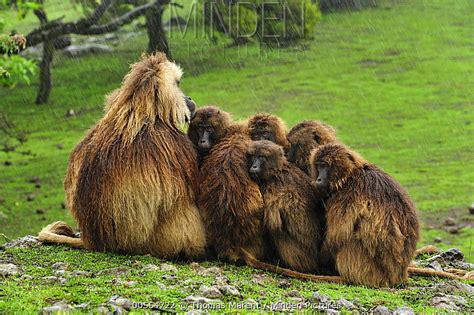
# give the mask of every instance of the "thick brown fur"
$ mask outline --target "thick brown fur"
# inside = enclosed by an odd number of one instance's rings
[[[415,208],[411,200],[403,188],[391,177],[376,166],[367,162],[355,152],[341,145],[332,144],[322,146],[315,150],[311,157],[313,180],[318,176],[316,162],[325,163],[330,166],[329,185],[329,197],[324,199],[327,216],[327,231],[323,245],[323,254],[328,254],[333,258],[338,272],[347,282],[375,287],[392,286],[405,282],[408,277],[408,267],[415,253],[417,241],[419,237],[419,226]]]
[[[288,151],[288,161],[295,164],[308,175],[310,174],[310,156],[312,151],[319,146],[332,143],[338,143],[338,140],[336,136],[336,132],[334,128],[322,122],[316,121],[302,121],[291,128],[287,136],[291,148]]]
[[[198,199],[198,205],[204,216],[208,234],[209,241],[220,258],[234,262],[242,260],[241,249],[244,249],[257,259],[264,259],[268,256],[269,246],[265,240],[263,228],[263,200],[258,186],[251,179],[247,170],[246,152],[251,142],[247,127],[243,125],[235,124],[229,126],[217,123],[216,128],[222,128],[218,132],[221,136],[216,142],[203,162],[200,172],[200,191]]]
[[[270,140],[280,145],[286,150],[288,150],[290,144],[287,139],[286,134],[286,126],[282,119],[274,115],[264,113],[260,113],[251,117],[248,122],[248,126],[251,139],[255,141],[255,140]],[[273,138],[269,139],[268,138],[264,139],[260,137],[263,132],[269,133]]]
[[[132,65],[120,88],[108,97],[105,116],[94,126],[72,152],[64,185],[66,192],[67,204],[82,232],[81,238],[86,249],[137,254],[150,254],[162,257],[198,257],[203,255],[206,241],[203,222],[195,203],[195,190],[197,186],[197,157],[192,144],[179,128],[190,115],[184,96],[177,84],[181,77],[181,69],[160,53],[144,56],[140,61]]]
[[[302,272],[309,272],[316,273],[320,270],[318,265],[319,251],[322,239],[322,232],[321,221],[324,217],[323,209],[318,208],[316,199],[310,178],[294,165],[286,161],[282,147],[270,141],[264,140],[253,142],[248,151],[248,158],[251,163],[251,157],[264,157],[266,165],[263,171],[254,179],[258,183],[264,199],[264,224],[270,235],[283,266]]]

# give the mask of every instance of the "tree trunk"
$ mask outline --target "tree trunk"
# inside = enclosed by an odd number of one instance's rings
[[[159,8],[149,10],[146,14],[146,23],[149,42],[148,43],[148,52],[151,53],[157,51],[157,50],[163,52],[171,59],[171,54],[164,29],[163,30],[162,19],[164,9]]]
[[[40,84],[39,89],[35,103],[39,105],[40,104],[47,103],[51,89],[52,85],[51,80],[51,64],[53,59],[54,53],[54,45],[52,41],[45,41],[43,45],[43,56],[40,65]]]

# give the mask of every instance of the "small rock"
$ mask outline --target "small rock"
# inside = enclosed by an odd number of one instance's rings
[[[456,293],[460,291],[463,292],[470,294],[474,294],[474,287],[473,287],[469,285],[458,281],[450,280],[445,282],[436,284],[431,288],[434,291],[439,293],[450,294]]]
[[[200,296],[196,296],[190,295],[184,299],[185,302],[193,304],[203,304],[214,303],[218,303],[222,301],[215,299],[211,299],[204,297]]]
[[[445,229],[448,233],[453,234],[457,234],[459,233],[460,227],[456,226],[447,226]]]
[[[160,270],[160,268],[156,265],[152,264],[148,264],[143,267],[144,272],[145,271],[147,271],[147,272]]]
[[[218,275],[222,275],[223,273],[223,269],[219,267],[215,267],[205,268],[195,262],[194,262],[190,264],[191,269],[192,269],[199,275],[203,276]]]
[[[158,281],[155,283],[157,287],[161,290],[162,290],[166,289],[166,285],[161,282]]]
[[[59,269],[64,270],[68,268],[68,264],[64,262],[57,262],[52,265],[53,270],[54,269]]]
[[[263,274],[254,274],[252,277],[252,282],[256,283],[254,284],[265,285],[265,283],[269,281],[269,277],[267,275]]]
[[[285,294],[289,297],[301,297],[301,295],[299,291],[297,290],[292,290],[288,292]]]
[[[456,225],[456,221],[453,217],[449,217],[445,220],[444,225],[447,226],[454,226]]]
[[[82,303],[74,306],[75,309],[79,309],[83,310],[89,307],[90,303],[91,302],[85,302],[87,303]]]
[[[20,269],[15,265],[11,263],[7,263],[9,264],[0,264],[0,275],[3,276],[8,276],[15,275],[20,273]]]
[[[177,273],[178,270],[177,269],[175,266],[168,264],[164,263],[160,265],[160,270],[162,271],[174,273]]]
[[[7,159],[4,163],[5,166],[11,166],[12,164],[12,162],[8,160]]]
[[[415,314],[412,308],[405,306],[401,307],[400,307],[394,310],[393,313],[395,315],[413,315]]]
[[[43,209],[36,209],[36,214],[44,214],[45,212],[45,210]]]
[[[31,193],[27,195],[26,198],[27,201],[33,201],[35,198],[36,197],[35,194]]]
[[[329,303],[330,301],[330,300],[329,296],[320,294],[316,291],[316,293],[315,291],[309,299],[311,301],[309,302],[321,304],[322,303]]]
[[[440,237],[435,237],[434,240],[435,243],[441,243],[442,242],[442,238]]]
[[[379,305],[372,310],[372,314],[375,315],[389,315],[391,314],[389,309],[387,307]]]
[[[41,308],[41,313],[44,314],[63,313],[68,313],[72,311],[73,309],[72,307],[65,302],[63,301],[55,303],[52,306],[46,307],[42,309]]]
[[[340,304],[340,305],[348,310],[351,310],[356,308],[356,306],[351,302],[343,298],[342,298],[338,300],[338,304]]]
[[[47,276],[45,277],[41,277],[42,282],[48,284],[64,284],[66,283],[66,279],[64,278],[53,276]]]
[[[73,45],[66,47],[63,51],[63,52],[66,56],[73,57],[77,57],[82,56],[87,54],[108,53],[113,52],[113,48],[109,46],[100,44],[96,44],[90,43],[91,44],[77,45]]]
[[[73,270],[71,273],[72,276],[83,277],[89,277],[90,275],[90,273],[85,271],[77,270]]]
[[[56,144],[56,148],[59,150],[62,150],[64,147],[64,145],[62,144]]]
[[[65,116],[68,117],[72,117],[76,115],[74,109],[71,109],[67,110],[67,111]]]
[[[223,286],[219,286],[219,289],[224,295],[229,296],[241,296],[241,294],[238,289],[233,286],[229,285],[221,285]]]
[[[222,275],[216,275],[215,277],[215,281],[214,281],[216,285],[220,286],[224,286],[230,283],[230,280],[226,277]]]
[[[62,277],[64,277],[69,276],[69,272],[65,270],[55,270],[54,272],[55,276]]]
[[[459,296],[449,295],[439,295],[437,296],[436,296],[428,303],[429,305],[437,308],[444,309],[451,311],[457,311],[461,309],[458,305],[464,306],[467,302],[466,301],[463,297]]]
[[[200,287],[199,291],[201,295],[207,298],[214,299],[216,299],[222,297],[223,295],[222,293],[217,286],[211,286],[211,287],[203,285],[203,286]]]
[[[100,306],[96,309],[97,313],[102,314],[106,314],[110,312],[110,311],[107,307],[103,306]]]
[[[283,289],[291,287],[291,282],[287,279],[283,279],[279,281],[278,286],[281,288],[285,288]]]
[[[123,281],[122,284],[123,285],[126,287],[132,287],[136,285],[137,283],[137,281]]]
[[[21,274],[21,279],[28,281],[32,280],[35,278],[32,276],[27,274],[23,274],[22,276]]]
[[[427,267],[440,271],[444,270],[443,269],[441,265],[438,261],[435,261],[431,262],[431,263],[427,265]]]
[[[4,248],[32,248],[42,246],[42,243],[34,236],[29,235],[13,240],[3,245]]]
[[[176,279],[176,275],[174,274],[165,274],[167,275],[163,275],[162,278],[164,280],[174,280]]]
[[[331,309],[327,309],[325,310],[326,314],[339,314],[341,313],[337,310]]]
[[[469,213],[474,215],[474,203],[470,205],[472,206],[469,207]]]
[[[122,308],[126,310],[130,310],[134,304],[128,299],[116,296],[113,296],[109,301],[110,304],[115,305]]]

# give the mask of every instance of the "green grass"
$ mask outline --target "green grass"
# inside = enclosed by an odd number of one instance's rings
[[[232,113],[235,119],[242,119],[257,112],[265,111],[280,115],[290,126],[304,119],[320,119],[336,127],[340,138],[370,161],[380,165],[405,186],[416,203],[423,225],[421,245],[432,243],[436,236],[442,237],[441,248],[458,247],[465,253],[467,260],[474,262],[473,229],[474,216],[468,214],[467,208],[474,200],[474,56],[472,38],[474,26],[474,3],[470,0],[405,0],[385,4],[378,8],[357,12],[326,15],[318,26],[314,39],[291,49],[275,50],[262,49],[256,45],[227,49],[225,40],[213,45],[200,35],[195,39],[191,29],[185,39],[175,32],[171,39],[173,56],[184,68],[183,90],[200,104],[215,104]],[[73,223],[70,213],[60,207],[64,197],[62,186],[69,152],[102,114],[104,95],[119,85],[131,62],[137,60],[146,46],[146,37],[142,35],[131,38],[117,46],[114,53],[67,59],[57,53],[53,69],[54,87],[49,105],[34,106],[37,80],[30,86],[21,86],[14,90],[0,88],[0,109],[15,125],[15,130],[26,130],[28,140],[13,153],[0,152],[0,196],[5,200],[0,205],[0,232],[11,238],[27,234],[36,234],[43,225],[57,219]],[[465,227],[457,234],[449,234],[441,228],[447,216],[453,216]],[[17,25],[10,15],[9,23],[24,31],[31,29],[34,18]],[[33,176],[41,177],[42,185],[39,189],[28,181]],[[64,12],[68,19],[76,18],[79,14],[69,8]],[[51,5],[55,18],[66,9]],[[17,143],[0,133],[0,142]],[[78,114],[74,117],[64,117],[69,108]],[[72,259],[78,258],[66,249],[63,254]],[[26,195],[36,193],[34,201],[26,201]],[[37,291],[24,295],[32,300]],[[2,165],[7,160],[13,162],[11,166]],[[44,214],[37,214],[36,209],[44,209]],[[389,296],[396,304],[401,301]]]
[[[134,302],[169,302],[169,308],[178,310],[184,298],[191,294],[199,295],[199,286],[216,284],[216,275],[201,276],[188,262],[173,262],[178,270],[174,279],[165,276],[174,273],[160,270],[145,272],[144,267],[148,264],[159,265],[166,262],[151,256],[126,256],[75,250],[64,247],[52,246],[45,246],[32,249],[8,249],[4,252],[0,252],[0,259],[9,259],[14,256],[14,262],[22,267],[24,273],[32,277],[29,281],[21,280],[21,276],[9,276],[2,286],[4,296],[9,296],[8,300],[0,300],[0,310],[7,313],[12,311],[33,312],[42,307],[64,300],[73,305],[89,303],[89,312],[115,295],[127,298]],[[435,293],[423,288],[423,286],[441,281],[435,279],[427,280],[420,278],[411,279],[406,286],[395,289],[375,289],[323,283],[305,282],[289,279],[289,287],[281,287],[279,283],[282,277],[267,272],[262,283],[253,282],[254,276],[263,273],[248,267],[240,267],[219,262],[201,262],[202,267],[218,266],[223,269],[223,276],[229,279],[231,285],[238,288],[242,297],[231,297],[225,296],[222,301],[230,311],[229,303],[252,299],[263,305],[269,305],[278,301],[297,303],[286,294],[292,290],[298,290],[303,298],[309,299],[315,290],[330,297],[334,303],[342,297],[348,300],[358,299],[361,306],[369,310],[376,305],[383,305],[392,309],[401,306],[410,306],[418,313],[436,313],[436,308],[425,306]],[[76,277],[69,275],[65,284],[47,284],[41,277],[56,276],[52,265],[57,262],[67,263],[67,274],[77,270],[87,272],[88,276]],[[103,273],[105,269],[118,267],[127,271],[123,274]],[[474,307],[474,301],[464,293],[458,293],[469,301],[467,307]],[[136,285],[123,284],[128,281],[135,281]],[[167,289],[159,289],[164,285]]]

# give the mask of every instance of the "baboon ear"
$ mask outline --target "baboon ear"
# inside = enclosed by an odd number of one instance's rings
[[[355,158],[351,153],[347,153],[347,156],[349,159],[350,160],[353,162],[355,162]]]
[[[320,139],[321,140],[319,135],[315,132],[313,132],[313,137],[314,141],[317,141],[315,142],[320,143]]]

